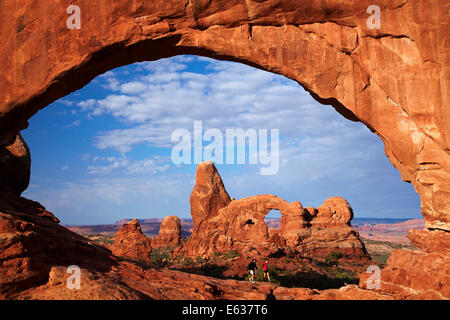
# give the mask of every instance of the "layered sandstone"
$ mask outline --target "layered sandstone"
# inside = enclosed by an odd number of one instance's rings
[[[228,196],[219,174],[212,161],[199,164],[195,187],[190,198],[192,203],[207,203],[201,207],[191,208],[195,226],[191,236],[184,249],[187,255],[194,256],[212,256],[216,253],[223,253],[233,250],[241,252],[244,256],[249,255],[268,256],[279,253],[284,250],[291,252],[293,250],[304,256],[325,256],[334,251],[339,251],[348,256],[359,258],[368,259],[368,255],[357,231],[351,227],[350,221],[353,217],[353,210],[346,200],[340,197],[333,197],[328,199],[317,209],[311,208],[305,209],[299,201],[290,202],[273,195],[259,195],[231,201],[226,206],[220,197],[209,197],[208,201],[204,201],[204,194],[211,195],[217,194],[216,190],[220,190]],[[263,218],[273,209],[281,211],[280,231],[269,231]],[[201,186],[201,199],[197,199],[199,195],[198,191]],[[204,183],[205,181],[218,183],[218,185]],[[201,209],[201,216],[195,211]]]
[[[64,266],[77,265],[82,268],[87,267],[93,272],[104,272],[117,262],[113,257],[110,252],[79,235],[59,225],[58,219],[36,202],[10,195],[0,194],[0,299],[13,296],[27,289],[36,287],[47,282],[51,269],[55,266]]]
[[[114,243],[111,248],[114,255],[121,257],[124,257],[135,260],[140,260],[146,262],[151,262],[150,254],[152,250],[151,242],[149,238],[144,235],[142,231],[138,220],[135,219],[123,225],[121,229],[117,232],[114,239]]]
[[[14,142],[10,145],[5,147],[5,146],[0,147],[0,192],[8,192],[19,196],[28,186],[30,177],[31,159],[29,148],[19,133],[15,138]]]
[[[160,226],[160,229],[157,237],[151,239],[151,244],[153,248],[175,248],[182,244],[181,229],[181,223],[180,219],[176,216],[166,216],[163,220]]]
[[[395,242],[405,243],[409,242],[408,235],[408,231],[413,230],[424,230],[425,223],[423,219],[414,219],[392,224],[367,224],[358,226],[358,230],[363,238],[373,240]]]

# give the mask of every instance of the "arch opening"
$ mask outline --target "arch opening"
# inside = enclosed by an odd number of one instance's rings
[[[270,235],[270,231],[271,229],[280,230],[280,220],[282,216],[279,209],[271,209],[265,217],[264,219],[269,231],[269,237]]]
[[[32,94],[22,102],[17,104],[17,108],[0,118],[0,140],[4,145],[13,141],[16,131],[28,127],[27,120],[40,109],[61,97],[84,86],[97,76],[107,70],[139,61],[152,61],[168,57],[186,54],[192,54],[224,60],[240,62],[258,68],[283,75],[296,81],[312,95],[315,100],[325,104],[331,104],[341,115],[353,121],[361,121],[361,117],[354,114],[353,109],[350,105],[345,106],[340,100],[333,97],[324,97],[320,88],[314,88],[317,83],[300,77],[277,65],[279,61],[267,64],[263,59],[257,59],[251,54],[236,55],[231,51],[225,49],[215,50],[206,45],[200,46],[191,44],[185,40],[183,34],[172,34],[156,39],[146,39],[127,44],[123,43],[117,43],[94,50],[82,63],[64,72],[56,77],[37,94]],[[389,151],[388,156],[396,168],[400,168],[401,163]],[[362,122],[373,132],[378,131],[364,119]],[[406,176],[406,171],[401,170],[404,181],[412,181]],[[386,144],[384,135],[379,135]],[[244,25],[238,29],[247,30]],[[12,101],[10,105],[15,105],[16,101]],[[187,45],[179,45],[185,41]],[[370,84],[365,84],[365,89]],[[299,31],[293,29],[294,33]],[[252,32],[256,31],[252,27]],[[261,27],[261,31],[265,28]]]

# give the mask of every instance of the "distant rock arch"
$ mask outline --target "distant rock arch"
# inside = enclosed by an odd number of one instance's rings
[[[324,255],[335,249],[344,251],[356,257],[368,257],[357,231],[351,227],[350,222],[353,217],[353,210],[347,201],[341,197],[334,197],[327,199],[318,209],[312,208],[305,209],[299,201],[289,202],[277,196],[268,194],[247,197],[237,200],[231,200],[226,190],[222,180],[213,162],[208,161],[200,164],[197,169],[196,183],[190,197],[191,207],[191,213],[194,220],[194,229],[184,249],[187,254],[193,256],[211,256],[215,252],[225,252],[231,250],[236,250],[246,252],[254,251],[253,254],[268,255],[278,251],[284,246],[300,251],[305,254],[315,254]],[[274,231],[270,233],[264,219],[269,212],[274,209],[279,210],[281,215],[279,231]]]

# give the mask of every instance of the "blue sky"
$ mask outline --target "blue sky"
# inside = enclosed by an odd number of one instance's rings
[[[62,220],[63,224],[95,224],[112,223],[123,218],[149,218],[173,215],[190,218],[189,197],[195,181],[196,165],[175,165],[170,158],[173,143],[170,139],[171,133],[178,128],[193,130],[194,120],[203,121],[203,129],[216,128],[225,133],[225,129],[280,129],[280,168],[276,175],[268,176],[260,175],[260,165],[217,165],[230,196],[237,199],[258,194],[274,194],[290,201],[298,200],[305,206],[319,206],[327,197],[340,196],[346,198],[353,207],[356,217],[405,218],[420,218],[420,199],[410,184],[401,181],[400,175],[385,156],[383,143],[363,125],[346,120],[331,107],[319,104],[295,82],[280,76],[240,64],[190,56],[180,56],[151,62],[138,63],[112,70],[96,78],[83,88],[53,103],[30,119],[30,126],[22,133],[32,152],[32,176],[30,186],[23,196],[39,201]]]

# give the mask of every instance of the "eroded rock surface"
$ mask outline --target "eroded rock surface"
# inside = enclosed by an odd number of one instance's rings
[[[198,226],[202,221],[208,218],[211,218],[218,215],[219,210],[229,204],[231,200],[224,186],[221,178],[212,161],[205,161],[198,165],[196,176],[196,183],[190,197],[191,215],[194,222],[194,227]]]
[[[89,241],[83,237],[57,224],[59,220],[46,210],[39,203],[8,194],[0,194],[0,299],[15,296],[24,290],[38,286],[48,281],[50,270],[55,266],[64,266],[77,265],[82,268],[87,267],[94,272],[104,272],[117,262],[107,250]]]
[[[163,220],[160,226],[160,229],[157,237],[151,239],[151,244],[153,248],[176,248],[182,244],[181,229],[181,223],[180,219],[176,216],[166,216]]]
[[[123,225],[121,229],[116,233],[112,247],[112,251],[114,255],[121,257],[125,257],[136,260],[140,260],[146,262],[151,262],[150,255],[152,249],[151,242],[149,238],[144,235],[142,231],[138,220],[135,219]]]
[[[0,192],[9,192],[15,195],[20,195],[28,186],[30,178],[31,158],[28,146],[27,145],[19,133],[11,145],[4,147],[0,147]]]

